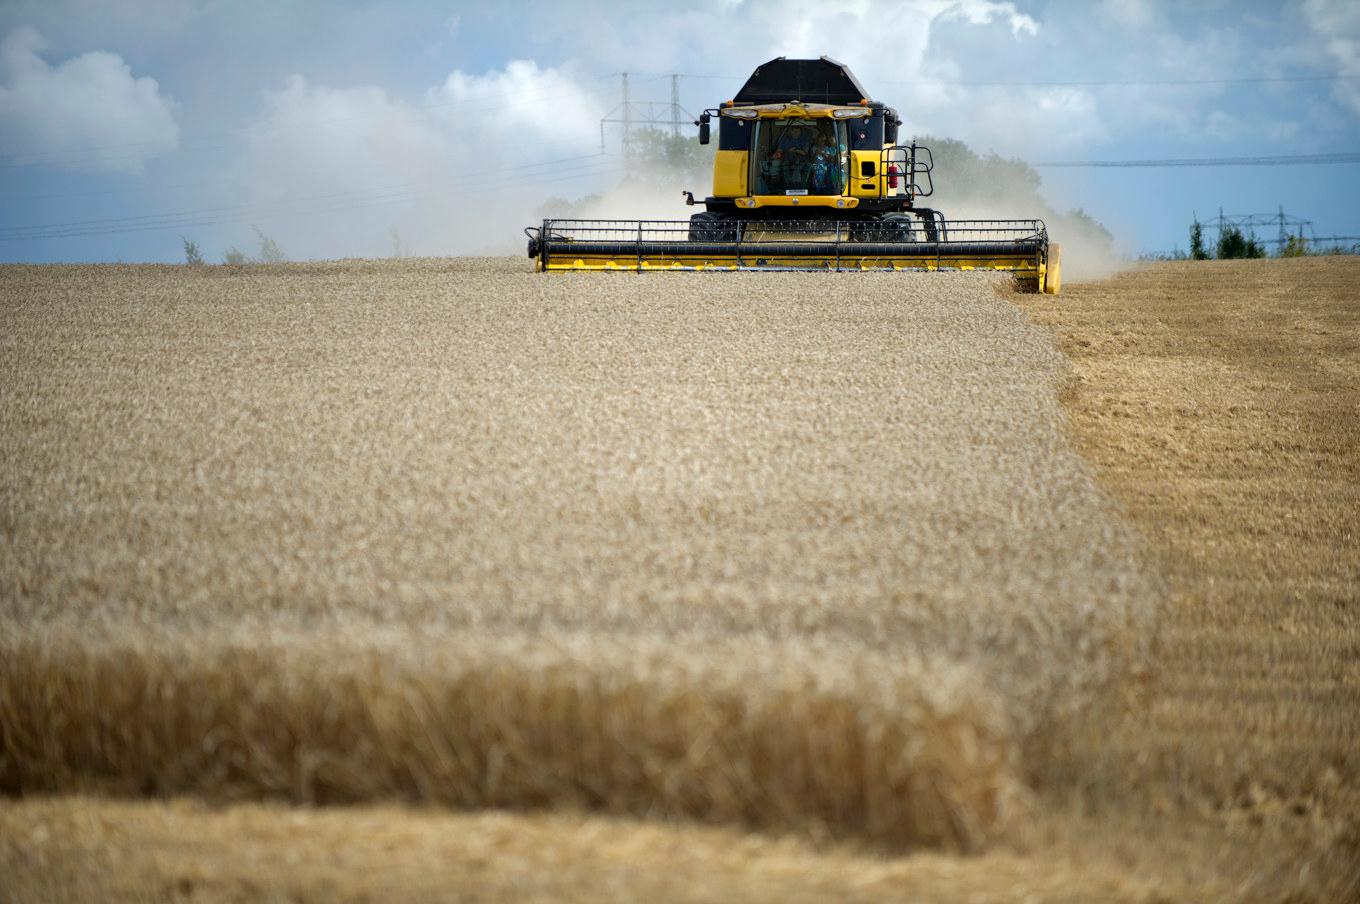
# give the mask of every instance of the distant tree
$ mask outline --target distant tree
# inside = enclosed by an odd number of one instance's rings
[[[936,189],[937,205],[946,210],[954,200],[986,209],[1001,203],[1033,211],[1035,216],[1047,216],[1051,210],[1039,190],[1042,183],[1038,171],[1023,160],[1009,159],[997,154],[981,155],[960,140],[923,136],[912,140],[929,148],[934,170],[930,180]]]
[[[254,262],[243,252],[236,247],[232,247],[227,250],[224,259],[224,263],[230,265],[246,265]]]
[[[993,201],[998,193],[1031,206],[1038,212],[1045,205],[1040,193],[1041,178],[1037,170],[1022,160],[1004,158],[994,153],[979,155],[963,142],[954,139],[923,137],[914,140],[931,149],[937,191],[945,199]]]
[[[392,257],[399,259],[406,256],[406,252],[398,229],[394,227],[391,234],[392,250]]]
[[[1246,257],[1246,238],[1238,227],[1224,227],[1220,231],[1216,249],[1216,256],[1220,259],[1238,259]]]
[[[204,262],[198,244],[184,237],[183,242],[183,246],[185,257],[185,262],[187,265],[196,266],[202,265]]]
[[[1265,256],[1264,246],[1253,236],[1244,234],[1240,228],[1235,226],[1226,226],[1221,230],[1217,246],[1217,258],[1222,259],[1239,259],[1260,258]]]
[[[1139,255],[1138,260],[1142,262],[1181,261],[1190,259],[1188,253],[1178,247],[1170,251],[1160,252],[1144,252]]]
[[[1190,229],[1190,257],[1194,260],[1205,260],[1209,258],[1204,242],[1202,224],[1196,219],[1193,223]]]
[[[677,135],[661,129],[648,127],[632,131],[630,145],[630,168],[635,178],[645,182],[664,182],[669,188],[678,180],[706,180],[712,173],[714,145],[700,145],[693,133],[687,131]]]
[[[1107,243],[1112,243],[1114,239],[1113,235],[1097,220],[1081,208],[1069,210],[1064,218],[1072,224],[1080,226],[1084,234],[1102,239]]]
[[[258,262],[268,264],[282,263],[287,260],[276,241],[271,237],[265,234],[257,227],[253,227],[258,239],[260,248]]]
[[[1302,236],[1290,235],[1281,247],[1279,253],[1280,257],[1290,258],[1308,256],[1309,252],[1307,240]]]
[[[584,215],[594,205],[601,201],[604,196],[598,192],[573,201],[557,196],[551,197],[536,209],[535,214],[539,219],[563,219]]]
[[[1079,239],[1095,246],[1113,247],[1113,235],[1097,220],[1080,207],[1061,214],[1049,205],[1038,170],[1022,160],[1003,157],[995,153],[979,154],[963,142],[952,139],[923,136],[911,140],[932,150],[929,159],[923,153],[918,160],[934,160],[932,177],[919,177],[922,188],[932,184],[935,191],[928,204],[958,219],[967,219],[974,216],[1031,216],[1044,219],[1050,228],[1050,232],[1058,241]]]

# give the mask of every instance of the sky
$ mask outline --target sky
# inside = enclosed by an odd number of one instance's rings
[[[875,97],[898,108],[907,134],[957,138],[976,150],[1035,163],[1360,154],[1360,4],[1353,0],[1017,2],[982,0],[699,0],[695,2],[312,2],[308,0],[0,0],[0,261],[182,261],[187,239],[212,263],[235,247],[251,254],[266,234],[292,259],[522,252],[521,228],[536,220],[547,197],[575,198],[612,188],[620,180],[620,128],[599,122],[619,105],[623,71],[635,101],[667,104],[676,73],[681,104],[691,115],[733,96],[753,67],[773,57],[830,56],[848,64]],[[1192,217],[1283,211],[1310,220],[1317,235],[1360,235],[1360,161],[1339,163],[1201,167],[1040,168],[1044,202],[1057,212],[1080,207],[1104,223],[1125,255],[1185,249]],[[687,217],[680,190],[706,194],[709,186],[687,184],[640,204],[636,216]]]

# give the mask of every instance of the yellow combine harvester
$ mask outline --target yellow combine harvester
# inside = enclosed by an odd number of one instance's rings
[[[1042,220],[947,220],[941,213],[915,203],[933,193],[931,153],[925,146],[896,144],[901,121],[894,109],[873,100],[847,67],[829,58],[791,60],[781,57],[757,67],[734,99],[703,113],[698,121],[700,144],[710,143],[712,118],[719,120],[712,195],[699,202],[687,191],[687,203],[706,207],[687,221],[544,220],[540,226],[527,228],[530,255],[539,271],[806,270],[998,270],[1012,273],[1022,289],[1057,294],[1060,282],[1059,249],[1050,243]]]

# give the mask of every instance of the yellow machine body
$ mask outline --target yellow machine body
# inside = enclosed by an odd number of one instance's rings
[[[745,196],[748,191],[750,156],[748,151],[720,150],[715,153],[713,182],[715,196],[735,198]]]
[[[896,141],[901,120],[890,106],[872,101],[847,68],[831,59],[793,60],[780,57],[758,67],[735,97],[700,116],[700,142],[710,141],[710,123],[716,119],[719,142],[713,159],[712,194],[703,200],[704,210],[683,221],[544,220],[542,226],[525,229],[538,271],[605,271],[666,272],[682,270],[995,271],[1011,274],[1021,289],[1057,294],[1061,283],[1059,251],[1040,220],[949,221],[939,212],[915,203],[932,193],[930,149]]]

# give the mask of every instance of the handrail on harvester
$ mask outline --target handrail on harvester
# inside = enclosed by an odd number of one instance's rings
[[[631,249],[640,245],[715,242],[728,246],[815,244],[820,252],[836,245],[864,243],[938,247],[943,250],[956,245],[1000,248],[1009,253],[1016,244],[1037,250],[1048,243],[1047,229],[1042,220],[937,220],[930,228],[914,221],[887,223],[872,221],[762,220],[727,221],[697,226],[686,220],[611,220],[545,219],[540,226],[525,227],[524,233],[531,243],[529,257],[537,257],[545,247],[567,251],[585,244],[627,245]],[[927,232],[937,232],[938,241],[926,241]]]

